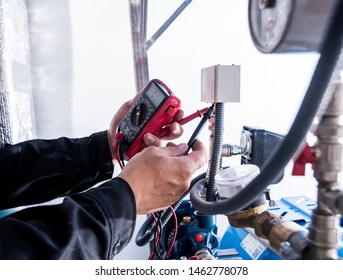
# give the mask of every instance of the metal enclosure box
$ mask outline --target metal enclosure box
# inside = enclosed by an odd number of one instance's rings
[[[210,102],[212,103],[217,102],[223,103],[230,102],[240,102],[240,66],[236,65],[217,65],[201,69],[201,102]]]

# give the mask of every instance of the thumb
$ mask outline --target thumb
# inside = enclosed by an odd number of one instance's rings
[[[169,156],[179,157],[177,156],[182,156],[186,153],[188,149],[188,145],[184,143],[179,144],[177,145],[170,143],[169,142],[166,148]]]
[[[143,140],[145,144],[147,147],[150,146],[162,146],[162,141],[157,137],[150,133],[146,133],[143,137]]]

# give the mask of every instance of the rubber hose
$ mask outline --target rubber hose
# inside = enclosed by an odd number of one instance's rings
[[[143,246],[145,245],[153,239],[155,226],[153,217],[152,215],[149,215],[141,227],[138,233],[137,233],[135,241],[137,246]],[[154,224],[154,227],[151,226],[153,226]]]
[[[215,121],[213,141],[212,149],[211,154],[211,162],[209,168],[207,183],[206,196],[206,201],[215,201],[216,192],[215,183],[215,175],[218,173],[220,165],[222,146],[223,141],[224,113],[224,103],[215,103]]]
[[[343,30],[343,1],[338,1],[331,18],[321,47],[321,53],[311,80],[301,105],[294,121],[288,133],[279,147],[271,157],[261,168],[261,173],[241,191],[230,199],[212,202],[202,200],[200,196],[204,182],[200,181],[194,186],[190,194],[190,198],[193,205],[196,209],[202,213],[210,215],[217,214],[230,214],[245,208],[253,201],[255,197],[262,195],[263,191],[286,166],[302,144],[323,101],[331,98],[333,91],[328,89],[332,86],[331,81],[337,81],[337,77],[333,76],[340,73],[342,69],[340,62],[340,56],[342,52]]]

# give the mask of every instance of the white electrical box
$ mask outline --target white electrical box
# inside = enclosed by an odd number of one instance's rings
[[[217,102],[223,103],[232,102],[240,102],[240,65],[217,65],[201,69],[201,102],[208,102],[212,103]]]

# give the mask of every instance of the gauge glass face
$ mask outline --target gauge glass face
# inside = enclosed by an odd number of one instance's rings
[[[289,24],[293,6],[293,0],[250,0],[249,5],[249,22],[251,35],[255,45],[260,51],[268,53],[274,51],[279,45],[282,41],[284,37],[287,30]]]

